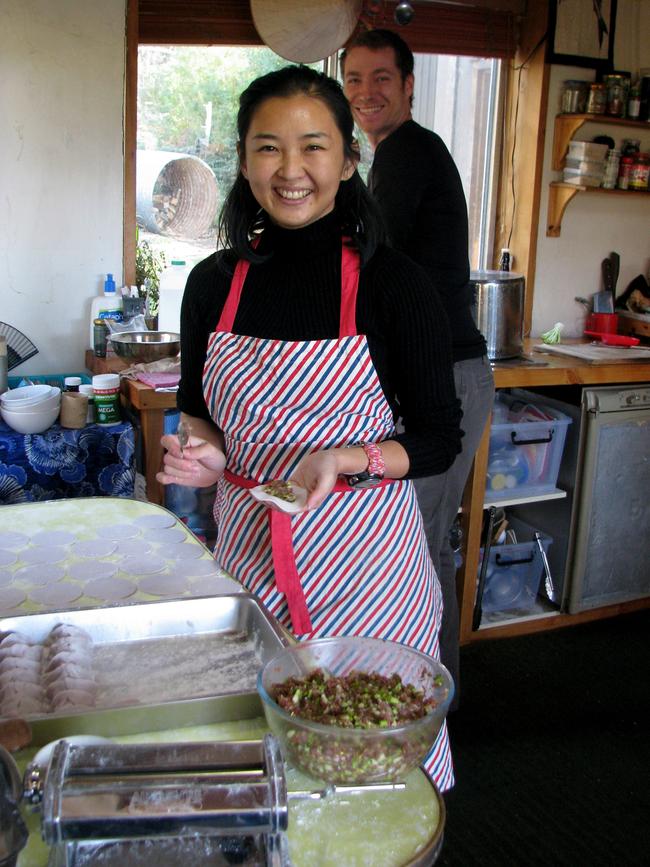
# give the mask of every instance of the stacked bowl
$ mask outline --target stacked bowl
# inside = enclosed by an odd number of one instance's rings
[[[61,391],[58,387],[38,384],[23,386],[9,390],[0,395],[0,415],[5,423],[14,430],[20,433],[29,434],[41,433],[49,428],[56,420],[59,414],[61,399]]]

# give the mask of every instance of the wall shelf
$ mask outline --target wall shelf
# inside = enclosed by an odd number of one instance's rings
[[[650,193],[641,191],[631,190],[609,189],[598,187],[591,187],[561,182],[552,182],[549,186],[549,198],[547,216],[547,228],[546,235],[550,237],[559,237],[561,233],[561,227],[563,215],[568,204],[578,193],[585,192],[593,194],[599,194],[621,196],[632,196],[638,199],[647,197]]]
[[[645,121],[637,121],[623,118],[597,114],[561,114],[556,116],[555,121],[554,137],[552,155],[552,169],[558,171],[562,169],[568,151],[569,143],[578,130],[586,123],[591,122],[601,125],[612,125],[643,129],[650,133],[650,124]]]
[[[650,123],[643,121],[638,121],[605,115],[583,114],[561,114],[556,116],[552,153],[552,169],[556,171],[562,170],[568,152],[569,144],[579,129],[586,123],[592,122],[601,125],[613,125],[639,129],[650,132]],[[632,190],[607,189],[600,187],[590,187],[562,182],[552,182],[549,186],[549,194],[546,236],[551,237],[560,237],[562,220],[567,206],[578,193],[586,192],[612,195],[647,196],[648,193]]]

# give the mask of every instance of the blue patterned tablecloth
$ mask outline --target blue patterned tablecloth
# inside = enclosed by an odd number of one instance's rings
[[[55,424],[41,434],[19,434],[0,421],[0,505],[68,498],[101,496],[132,497],[134,492],[135,470],[134,446],[136,434],[130,422],[109,426],[90,424],[81,429],[67,429]]]

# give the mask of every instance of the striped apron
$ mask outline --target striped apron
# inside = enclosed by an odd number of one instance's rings
[[[438,637],[442,606],[440,588],[428,551],[412,482],[399,480],[359,491],[339,484],[319,509],[284,518],[289,524],[299,597],[306,603],[306,627],[295,630],[296,602],[277,572],[279,544],[272,543],[272,522],[268,517],[281,514],[254,500],[246,488],[276,479],[288,479],[303,456],[314,451],[388,439],[395,431],[393,416],[372,362],[366,337],[356,333],[356,303],[359,274],[359,255],[343,244],[340,326],[339,338],[308,341],[283,341],[238,335],[232,331],[249,263],[239,261],[216,331],[209,338],[203,377],[204,395],[213,420],[224,434],[227,470],[218,487],[215,512],[219,533],[214,555],[223,569],[241,582],[287,628],[297,632],[300,639],[339,635],[355,635],[394,640],[439,658]],[[445,724],[424,766],[442,792],[453,785],[453,772]]]

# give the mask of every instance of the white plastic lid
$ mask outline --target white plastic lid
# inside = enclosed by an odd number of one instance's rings
[[[64,378],[64,386],[80,386],[82,382],[81,378],[77,376],[68,376]]]
[[[93,389],[105,390],[119,388],[120,384],[120,374],[108,373],[110,374],[100,374],[92,376],[92,383]]]
[[[85,395],[92,396],[93,394],[93,387],[91,384],[83,383],[79,385],[79,389],[80,393],[87,394]]]

